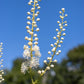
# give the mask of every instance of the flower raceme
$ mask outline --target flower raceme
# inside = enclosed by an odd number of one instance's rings
[[[38,45],[38,40],[39,40],[36,33],[37,32],[41,29],[38,28],[37,22],[41,20],[40,19],[38,16],[40,12],[39,11],[40,7],[38,3],[40,0],[31,0],[28,2],[29,3],[27,4],[32,6],[30,11],[27,12],[28,15],[27,18],[28,19],[26,29],[27,29],[27,33],[29,33],[29,36],[25,36],[25,40],[29,41],[28,42],[28,44],[26,45],[24,45],[24,49],[23,56],[26,60],[26,61],[22,63],[21,70],[21,72],[25,73],[28,69],[29,71],[29,68],[37,68],[39,65],[39,59],[41,56],[40,49]]]
[[[0,43],[0,84],[3,80],[4,82],[4,80],[3,76],[4,72],[2,68],[3,68],[3,59],[1,59],[2,57],[2,53],[3,55],[2,50],[3,48],[2,47],[3,43]]]
[[[27,47],[29,46],[24,45],[25,48],[26,46],[26,48],[23,53],[23,57],[27,59],[32,56],[29,54],[31,53],[30,48]],[[39,51],[40,50],[38,46],[36,44],[32,49],[33,53],[34,51],[34,56],[36,56],[40,57],[41,55]]]
[[[65,34],[66,36],[65,29],[66,25],[67,27],[67,20],[66,22],[64,18],[68,16],[69,15],[65,14],[65,8],[62,8],[60,12],[59,10],[61,21],[57,21],[57,22],[59,26],[60,27],[56,29],[57,33],[57,35],[52,38],[56,41],[54,43],[50,45],[51,47],[51,51],[48,51],[48,54],[51,56],[47,57],[47,60],[44,60],[45,65],[46,63],[46,68],[43,70],[38,70],[38,72],[42,77],[46,72],[47,70],[51,70],[49,69],[54,67],[53,63],[56,63],[57,61],[55,58],[53,61],[53,57],[56,55],[59,55],[61,52],[60,48],[63,42],[64,38]]]

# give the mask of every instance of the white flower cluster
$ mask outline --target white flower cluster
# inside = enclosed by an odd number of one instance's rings
[[[4,81],[3,75],[4,73],[3,69],[2,71],[3,65],[3,59],[1,59],[2,57],[2,53],[3,55],[2,50],[3,48],[2,47],[3,43],[0,43],[0,84],[3,80]]]
[[[23,62],[21,65],[21,72],[25,74],[28,69],[28,63],[27,62]]]
[[[26,45],[24,45],[24,49],[23,56],[25,59],[30,59],[31,57],[31,48],[30,48]],[[34,45],[32,48],[33,55],[37,57],[41,57],[41,55],[39,47],[40,46]]]
[[[43,61],[45,62],[44,63],[47,65],[45,70],[39,70],[38,72],[41,76],[45,74],[47,70],[51,70],[49,69],[54,67],[53,63],[57,62],[56,58],[54,61],[53,58],[55,55],[59,55],[61,52],[62,51],[58,48],[60,48],[62,43],[63,43],[64,37],[66,34],[65,32],[64,34],[65,28],[63,28],[67,26],[67,21],[63,21],[65,20],[63,19],[69,15],[63,13],[65,13],[65,8],[62,8],[60,12],[59,13],[61,14],[60,17],[62,21],[57,21],[57,22],[59,25],[59,30],[58,28],[56,29],[57,33],[57,35],[52,38],[56,41],[55,42],[54,44],[51,44],[51,48],[52,47],[51,51],[48,51],[48,54],[51,56],[46,58],[48,59]]]
[[[39,30],[38,25],[37,27],[37,22],[40,21],[40,18],[36,17],[38,16],[40,12],[38,11],[36,11],[36,9],[39,10],[40,8],[39,4],[37,3],[41,0],[31,0],[28,2],[29,3],[27,4],[32,6],[31,11],[28,11],[27,14],[28,14],[27,19],[28,19],[26,28],[28,33],[29,33],[29,36],[25,36],[25,40],[29,41],[28,42],[28,45],[24,45],[24,48],[23,57],[29,61],[25,63],[25,61],[22,65],[21,68],[21,72],[24,72],[24,74],[27,69],[28,71],[28,68],[37,68],[39,65],[39,59],[41,56],[40,49],[38,45],[38,38],[36,32],[40,31]]]

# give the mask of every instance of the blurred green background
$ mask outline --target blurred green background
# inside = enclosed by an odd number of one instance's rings
[[[62,60],[64,61],[60,62],[62,63],[55,64],[55,68],[52,69],[45,74],[43,78],[40,78],[38,74],[37,75],[37,70],[40,69],[44,69],[45,68],[45,64],[42,68],[39,67],[36,71],[35,69],[32,69],[32,75],[34,79],[38,79],[39,81],[39,83],[37,84],[84,84],[84,45],[80,45],[76,47],[71,50],[67,53],[67,58]],[[21,64],[24,60],[21,58],[17,59],[13,62],[13,67],[10,71],[6,70],[5,71],[5,76],[4,74],[5,81],[1,84],[31,84],[30,74],[26,73],[28,74],[22,74],[20,71]]]

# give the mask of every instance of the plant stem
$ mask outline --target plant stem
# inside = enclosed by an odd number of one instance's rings
[[[35,0],[34,1],[34,5],[33,6],[34,8],[32,20],[32,30],[31,28],[32,32],[34,32],[34,28],[33,24],[34,26],[33,22],[35,21],[35,4],[36,6]],[[32,74],[31,69],[30,67],[30,72],[32,83],[32,84],[36,84],[36,80],[35,83],[32,77]],[[30,52],[31,50],[30,56],[31,54],[31,59],[32,61],[33,54],[32,53],[32,49],[33,45],[31,45]],[[31,42],[33,42],[33,33],[31,36]]]
[[[34,32],[33,22],[35,21],[35,0],[34,1],[34,5],[33,6],[34,8],[32,20],[32,30],[31,28],[32,32]],[[31,53],[30,52],[31,56],[31,61],[33,56],[32,51],[32,45],[30,49]],[[31,42],[33,42],[33,34],[31,36]]]

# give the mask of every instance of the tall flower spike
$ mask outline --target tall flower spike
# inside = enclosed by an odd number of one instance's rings
[[[3,48],[2,47],[3,43],[0,43],[0,84],[3,80],[4,82],[4,80],[3,76],[4,72],[2,68],[3,68],[3,59],[1,59],[2,57],[2,53],[3,55],[2,50]]]
[[[61,52],[62,51],[58,48],[60,48],[62,43],[63,43],[64,37],[66,34],[64,31],[65,31],[65,28],[63,28],[67,26],[67,21],[64,21],[64,18],[67,17],[67,14],[65,14],[65,8],[62,8],[60,12],[58,12],[62,15],[60,15],[61,21],[57,21],[57,22],[59,25],[59,30],[58,28],[56,29],[57,33],[57,35],[52,38],[56,41],[55,42],[54,44],[51,44],[51,48],[52,47],[51,51],[48,51],[48,54],[52,57],[47,57],[47,60],[44,60],[44,63],[47,65],[45,70],[42,72],[42,70],[39,70],[38,72],[42,77],[46,72],[47,70],[51,70],[49,69],[54,67],[53,63],[56,63],[57,62],[56,58],[54,61],[53,57],[56,55],[59,55]],[[48,62],[47,63],[47,61],[48,61]]]
[[[41,29],[38,28],[37,22],[41,20],[39,19],[41,18],[37,17],[39,15],[39,11],[38,11],[40,8],[39,4],[37,3],[41,0],[29,0],[28,5],[31,5],[31,10],[26,13],[28,14],[27,19],[28,19],[26,28],[29,35],[30,36],[25,36],[25,40],[29,41],[28,42],[28,44],[26,45],[24,45],[24,49],[23,56],[28,62],[27,61],[25,65],[25,61],[22,65],[21,68],[21,72],[22,72],[26,73],[24,72],[28,70],[31,68],[37,68],[39,65],[39,59],[41,55],[39,46],[38,45],[38,40],[39,40],[36,33],[37,32]],[[25,71],[24,68],[23,67],[25,67]]]

